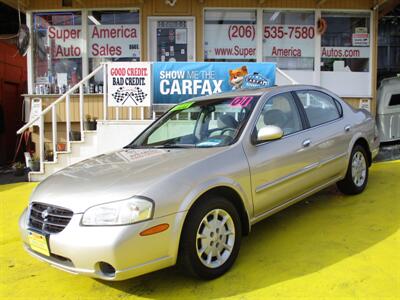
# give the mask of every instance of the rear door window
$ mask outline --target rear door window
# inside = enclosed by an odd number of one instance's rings
[[[317,91],[297,91],[296,93],[300,101],[303,106],[311,127],[317,126],[334,120],[340,118],[341,115],[340,110],[341,108],[339,103],[334,99],[328,95],[324,93]]]
[[[400,105],[400,94],[393,94],[391,97],[389,104],[389,106],[395,106]]]

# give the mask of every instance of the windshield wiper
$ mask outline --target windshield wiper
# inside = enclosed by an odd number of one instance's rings
[[[193,144],[177,144],[168,143],[164,144],[155,146],[152,147],[156,148],[194,148],[197,146]]]

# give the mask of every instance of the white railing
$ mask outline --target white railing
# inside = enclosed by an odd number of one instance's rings
[[[290,81],[291,84],[297,84],[299,83],[287,74],[281,70],[282,69],[276,67],[276,71],[285,78],[289,81]]]
[[[65,100],[65,115],[66,137],[66,149],[69,153],[71,149],[70,137],[71,133],[71,114],[70,109],[71,95],[75,94],[75,90],[79,89],[79,123],[80,141],[84,140],[84,95],[85,97],[84,85],[89,86],[87,83],[92,77],[102,70],[103,72],[103,119],[109,121],[107,99],[107,63],[102,64],[76,84],[47,107],[41,111],[41,113],[34,117],[30,118],[29,122],[27,123],[17,131],[17,134],[21,134],[26,130],[37,124],[39,121],[39,150],[40,172],[44,172],[45,150],[45,132],[44,121],[45,115],[51,112],[51,122],[52,142],[53,162],[57,161],[57,149],[58,132],[57,127],[57,106]],[[115,120],[120,120],[120,111],[117,106],[115,110],[116,111]],[[141,120],[145,120],[144,107],[140,107]],[[129,120],[132,120],[132,107],[129,107]],[[154,110],[150,118],[155,119]]]

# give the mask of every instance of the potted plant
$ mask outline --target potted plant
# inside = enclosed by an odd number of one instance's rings
[[[89,131],[96,130],[97,121],[97,117],[93,117],[93,119],[92,120],[91,115],[87,115],[85,116],[86,120],[84,124],[84,126],[85,130]]]
[[[93,130],[97,130],[97,120],[98,118],[94,116],[93,119],[92,123],[93,127],[92,131]]]
[[[81,139],[81,132],[79,131],[70,131],[69,134],[70,141],[80,141]]]
[[[17,162],[13,164],[14,174],[14,176],[22,176],[26,173],[24,173],[25,165],[21,162]]]
[[[91,122],[91,115],[87,114],[85,117],[84,128],[86,130],[90,130]]]
[[[48,161],[53,161],[54,159],[54,157],[53,150],[47,150],[45,154],[45,160]]]
[[[31,171],[38,172],[36,171],[40,171],[40,159],[36,157],[34,157],[31,162]]]

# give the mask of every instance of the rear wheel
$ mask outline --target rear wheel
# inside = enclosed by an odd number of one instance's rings
[[[182,232],[179,257],[180,264],[189,274],[205,279],[212,279],[220,276],[229,270],[233,264],[238,254],[240,246],[242,232],[240,218],[238,213],[234,205],[223,197],[217,196],[201,199],[191,210],[188,215]]]
[[[337,187],[342,193],[352,195],[361,193],[365,188],[367,184],[368,180],[368,158],[365,148],[358,144],[354,146],[352,151],[347,171],[345,178],[337,183]]]

